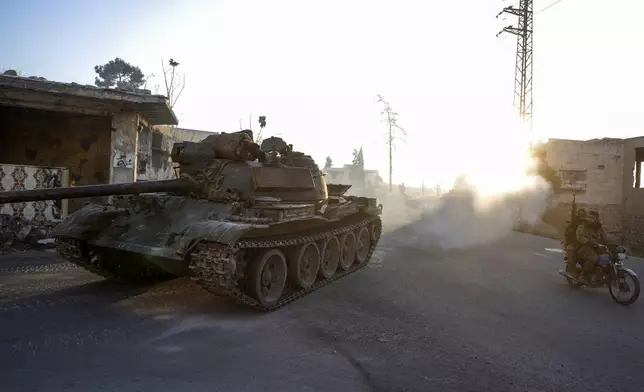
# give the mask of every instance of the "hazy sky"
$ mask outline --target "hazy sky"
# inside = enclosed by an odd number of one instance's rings
[[[519,1],[481,0],[440,1],[434,0],[255,1],[69,0],[3,0],[0,16],[0,68],[13,68],[52,80],[93,84],[95,67],[118,56],[142,68],[143,72],[161,74],[161,58],[174,57],[187,77],[187,86],[176,108],[182,127],[218,131],[238,131],[240,117],[247,128],[249,115],[267,115],[266,135],[280,134],[301,151],[308,152],[322,165],[329,154],[336,165],[350,162],[352,149],[364,146],[366,167],[380,170],[386,181],[388,164],[385,131],[374,95],[384,94],[399,114],[399,123],[408,131],[407,145],[399,144],[394,159],[394,182],[449,185],[455,174],[469,166],[484,167],[494,161],[500,177],[505,169],[500,161],[508,133],[521,132],[511,127],[516,37],[494,35],[504,26],[515,23],[515,18],[494,19],[501,8]],[[644,80],[644,26],[641,22],[643,0],[564,0],[535,17],[534,53],[534,128],[542,136],[583,139],[597,137],[628,137],[644,134],[642,115]],[[535,0],[535,12],[551,4],[555,0]]]

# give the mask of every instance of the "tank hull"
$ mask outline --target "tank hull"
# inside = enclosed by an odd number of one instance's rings
[[[282,218],[268,222],[259,218],[235,218],[232,203],[219,203],[173,195],[156,194],[140,196],[127,208],[88,204],[57,226],[53,233],[59,253],[69,261],[94,273],[110,279],[125,282],[188,276],[205,289],[215,295],[228,297],[256,309],[274,310],[366,265],[380,237],[380,210],[361,198],[332,204],[319,213],[315,204],[285,205],[278,203],[260,208],[279,210]],[[254,265],[251,259],[267,252],[278,251],[285,255],[289,267],[298,261],[297,253],[303,247],[316,248],[320,257],[329,241],[340,243],[345,237],[366,238],[364,230],[368,230],[369,238],[366,250],[358,258],[358,249],[349,250],[350,258],[357,259],[345,268],[338,268],[332,273],[320,276],[309,285],[287,285],[279,300],[269,302],[260,300],[247,288],[249,269]],[[314,212],[307,215],[301,211]]]

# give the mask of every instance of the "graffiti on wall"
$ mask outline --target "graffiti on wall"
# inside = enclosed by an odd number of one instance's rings
[[[31,166],[0,164],[0,191],[23,190],[58,187],[62,186],[64,168]],[[62,210],[61,201],[49,201],[24,202],[7,204],[0,205],[0,213],[14,216],[40,223],[60,220]]]
[[[127,153],[119,151],[114,151],[113,155],[112,166],[115,168],[134,168],[134,159],[132,153]]]

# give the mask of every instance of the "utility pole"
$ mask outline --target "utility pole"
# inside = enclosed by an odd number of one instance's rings
[[[518,21],[517,26],[511,25],[503,28],[497,35],[498,36],[503,33],[509,33],[517,36],[516,62],[515,71],[515,83],[514,106],[519,109],[519,114],[523,124],[532,129],[532,121],[533,99],[532,89],[533,55],[533,0],[520,0],[518,7],[514,6],[510,6],[506,7],[496,16],[497,18],[504,13],[513,15],[518,17]]]

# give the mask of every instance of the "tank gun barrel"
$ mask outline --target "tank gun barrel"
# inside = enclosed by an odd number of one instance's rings
[[[51,188],[44,188],[29,190],[19,190],[0,192],[0,204],[22,202],[67,199],[106,196],[161,192],[187,192],[196,188],[194,182],[187,178],[177,179],[109,184],[77,186],[73,187]]]

